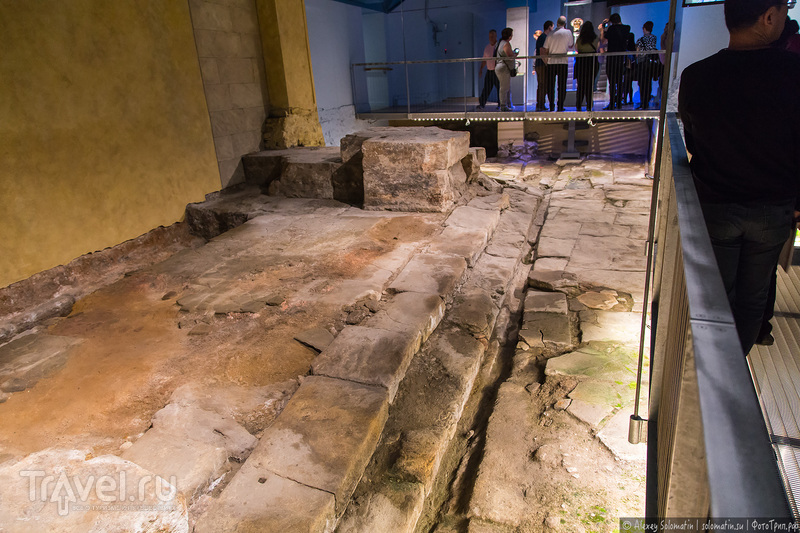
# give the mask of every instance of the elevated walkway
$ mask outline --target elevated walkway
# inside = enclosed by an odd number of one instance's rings
[[[787,272],[778,267],[776,306],[772,332],[775,342],[770,346],[755,345],[749,355],[751,370],[780,470],[786,489],[789,502],[796,519],[800,517],[800,326],[800,266],[790,266]]]

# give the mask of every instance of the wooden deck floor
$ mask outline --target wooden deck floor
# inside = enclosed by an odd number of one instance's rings
[[[772,321],[775,343],[771,346],[755,346],[749,355],[751,369],[777,460],[787,491],[789,502],[796,519],[800,517],[800,412],[800,266],[792,266],[787,273],[779,267],[775,316]]]

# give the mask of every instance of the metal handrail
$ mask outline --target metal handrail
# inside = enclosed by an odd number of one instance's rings
[[[703,218],[676,115],[670,112],[667,122],[669,141],[662,168],[659,226],[659,290],[654,291],[651,369],[651,389],[648,430],[648,514],[663,517],[676,516],[709,517],[715,524],[726,518],[766,517],[790,520],[791,514],[747,363],[739,343],[730,309]]]
[[[575,58],[576,56],[585,57],[605,57],[639,55],[654,55],[666,53],[662,50],[649,50],[645,51],[604,52],[581,53],[573,52],[562,54],[549,54],[546,56],[535,55],[531,56],[520,56],[504,58],[494,57],[457,58],[453,59],[427,60],[394,61],[388,62],[353,63],[351,66],[356,67],[368,67],[380,65],[403,65],[426,64],[449,63],[476,62],[480,62],[488,60],[511,59],[522,60],[531,60],[547,58]]]

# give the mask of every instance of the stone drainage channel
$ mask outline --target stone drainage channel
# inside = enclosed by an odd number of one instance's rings
[[[466,379],[433,350],[421,350],[401,385],[382,439],[336,531],[344,532],[389,531],[460,533],[619,531],[619,518],[644,514],[645,445],[627,444],[627,420],[633,409],[645,264],[644,256],[651,185],[641,161],[597,158],[564,165],[510,160],[484,164],[480,170],[509,187],[536,186],[544,193],[528,235],[523,262],[510,280],[493,332],[486,337],[489,347],[479,367],[469,374],[472,384],[456,384]],[[470,395],[459,411],[442,405],[461,393]]]

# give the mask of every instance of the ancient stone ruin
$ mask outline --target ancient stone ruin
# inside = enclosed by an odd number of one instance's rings
[[[271,194],[281,194],[287,197],[333,199],[371,210],[386,210],[432,212],[445,212],[451,209],[464,192],[467,183],[478,176],[479,166],[485,159],[485,150],[481,148],[469,148],[469,133],[443,130],[435,127],[425,128],[401,127],[377,127],[348,135],[342,139],[340,147],[315,147],[284,150],[265,151],[245,156],[243,162],[248,182],[255,183]]]

